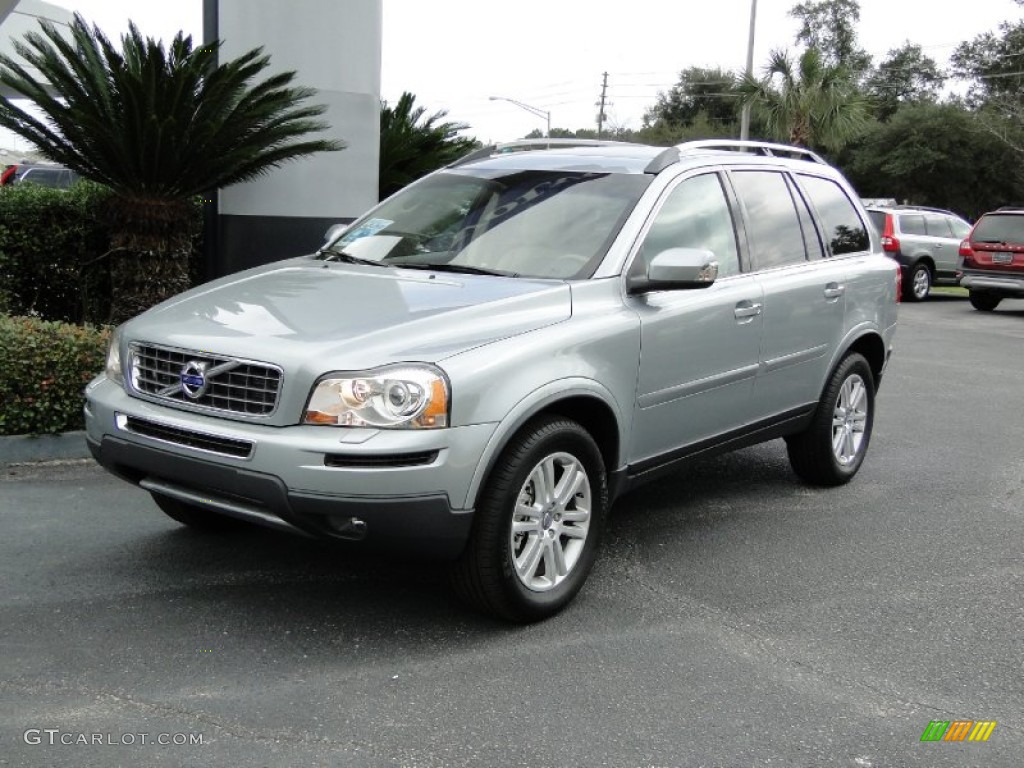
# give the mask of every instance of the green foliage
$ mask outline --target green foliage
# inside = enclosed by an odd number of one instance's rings
[[[849,71],[842,67],[828,64],[816,48],[807,48],[796,61],[785,51],[773,51],[761,80],[745,76],[738,89],[772,138],[802,146],[837,150],[862,130],[867,120],[867,101],[851,78]]]
[[[737,121],[715,121],[703,112],[699,112],[689,125],[682,125],[659,120],[643,127],[637,132],[632,140],[656,146],[672,146],[686,141],[715,138],[737,138],[739,134],[739,125]]]
[[[667,92],[659,92],[655,105],[644,114],[644,128],[659,124],[681,128],[690,128],[702,117],[707,124],[729,126],[739,122],[740,95],[736,88],[736,76],[733,72],[719,68],[690,67],[680,73],[678,83]]]
[[[921,46],[908,42],[899,48],[890,50],[886,59],[867,77],[866,90],[871,98],[874,115],[881,120],[888,120],[897,110],[901,104],[936,102],[945,81],[945,77],[933,59],[924,55]]]
[[[465,123],[442,122],[447,112],[442,110],[428,116],[425,107],[415,105],[415,95],[404,91],[394,108],[382,100],[380,121],[379,199],[384,199],[415,180],[454,161],[479,145],[475,139],[457,136],[459,132],[469,128]]]
[[[0,397],[0,434],[47,434],[83,428],[84,387],[92,377],[103,369],[109,329],[79,326],[30,318],[0,315]]]
[[[1024,199],[1024,179],[1011,171],[1018,165],[1010,148],[992,140],[990,132],[992,117],[984,118],[956,104],[923,104],[902,105],[889,122],[873,124],[858,141],[847,148],[838,162],[860,195],[867,197],[894,197],[902,201],[951,209],[971,218],[1011,201]]]
[[[32,184],[21,184],[0,188],[0,311],[74,322],[104,314],[109,306],[109,274],[102,262],[96,260],[108,249],[109,232],[97,215],[110,194],[104,187],[88,182],[81,182],[64,191]]]
[[[193,49],[192,38],[179,33],[166,50],[162,42],[143,37],[133,23],[117,49],[100,30],[78,15],[66,30],[41,20],[41,29],[13,42],[17,58],[0,54],[0,86],[33,102],[33,112],[8,99],[0,99],[0,124],[34,144],[44,155],[109,188],[113,192],[101,214],[110,227],[111,244],[117,251],[112,260],[115,320],[126,318],[188,287],[188,253],[194,237],[189,199],[214,189],[256,178],[287,161],[321,151],[341,150],[342,143],[308,136],[327,127],[319,118],[326,108],[305,103],[314,90],[293,86],[295,72],[285,72],[260,79],[270,60],[259,48],[218,65],[219,42]],[[39,76],[32,74],[25,64],[38,70]]]
[[[215,63],[220,42],[193,49],[191,36],[177,35],[166,51],[162,42],[142,37],[134,23],[121,39],[121,50],[116,49],[97,26],[90,28],[79,14],[67,30],[42,20],[41,33],[31,32],[14,42],[16,52],[43,75],[40,82],[15,58],[0,54],[0,84],[30,100],[45,116],[45,122],[8,99],[0,100],[0,124],[35,144],[47,157],[105,185],[125,200],[180,201],[213,189],[252,179],[289,160],[316,152],[341,149],[339,142],[304,137],[327,126],[316,118],[324,113],[324,106],[300,104],[315,93],[311,89],[291,86],[295,72],[282,72],[258,82],[254,79],[269,66],[269,58],[258,48],[222,64]],[[55,95],[44,86],[51,83]]]
[[[998,32],[988,32],[960,44],[951,57],[953,76],[970,81],[969,102],[972,106],[991,104],[1016,108],[1018,116],[1024,111],[1024,20],[1013,22],[1005,22],[1000,25]]]
[[[112,256],[108,254],[111,232],[101,213],[111,198],[111,192],[101,185],[81,180],[66,191],[32,184],[19,184],[0,188],[0,312],[73,322],[105,323],[111,320],[112,299],[111,270]],[[202,209],[198,199],[188,202],[191,231],[199,233]],[[193,277],[197,276],[200,258],[199,235],[188,246]]]
[[[857,79],[871,67],[871,56],[859,47],[855,25],[860,19],[860,5],[858,0],[808,0],[793,6],[788,15],[799,20],[801,25],[796,36],[796,43],[820,51],[823,62],[827,66],[840,67],[849,72],[852,78]]]

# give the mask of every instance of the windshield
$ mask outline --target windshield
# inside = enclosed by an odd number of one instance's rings
[[[329,259],[332,253],[397,266],[417,266],[524,277],[568,279],[584,278],[592,274],[651,178],[645,175],[533,170],[508,172],[446,172],[426,178],[399,193],[348,228],[342,236],[321,252]]]

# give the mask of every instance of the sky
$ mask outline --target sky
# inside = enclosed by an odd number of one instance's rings
[[[406,90],[431,112],[447,110],[448,120],[470,124],[467,133],[483,141],[506,141],[547,126],[544,117],[492,96],[515,100],[550,114],[553,128],[595,128],[604,72],[607,76],[608,125],[639,128],[645,110],[677,81],[679,72],[691,65],[739,70],[745,66],[752,0],[631,0],[613,5],[592,0],[517,0],[513,3],[478,0],[383,0],[381,96],[392,104]],[[933,0],[860,0],[861,18],[857,28],[860,45],[878,62],[908,39],[943,66],[958,43],[996,29],[1001,21],[1022,19],[1024,8],[1010,0],[973,0],[968,3]],[[180,28],[202,39],[202,0],[48,0],[52,3],[81,13],[114,37],[125,31],[131,17],[144,34],[169,40]],[[797,23],[787,14],[798,0],[758,0],[753,67],[759,73],[772,49],[793,47]]]

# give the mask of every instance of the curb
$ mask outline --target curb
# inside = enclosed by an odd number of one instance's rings
[[[91,455],[86,444],[85,431],[74,431],[55,435],[32,436],[28,435],[0,436],[0,466],[7,464],[24,463],[87,458]]]

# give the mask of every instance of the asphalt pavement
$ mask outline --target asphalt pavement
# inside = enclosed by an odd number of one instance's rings
[[[146,495],[85,462],[39,464],[0,471],[0,766],[365,766],[612,767],[729,766],[1019,766],[1024,748],[1024,449],[1024,302],[1005,302],[996,313],[982,314],[960,298],[938,298],[902,308],[894,358],[883,382],[870,452],[857,478],[843,489],[811,490],[794,479],[781,440],[693,465],[676,476],[622,498],[613,511],[599,561],[580,597],[562,614],[537,626],[511,627],[470,613],[451,595],[441,569],[414,563],[356,557],[315,542],[259,530],[215,537],[182,529],[159,512]],[[997,721],[987,742],[921,742],[930,721]]]

